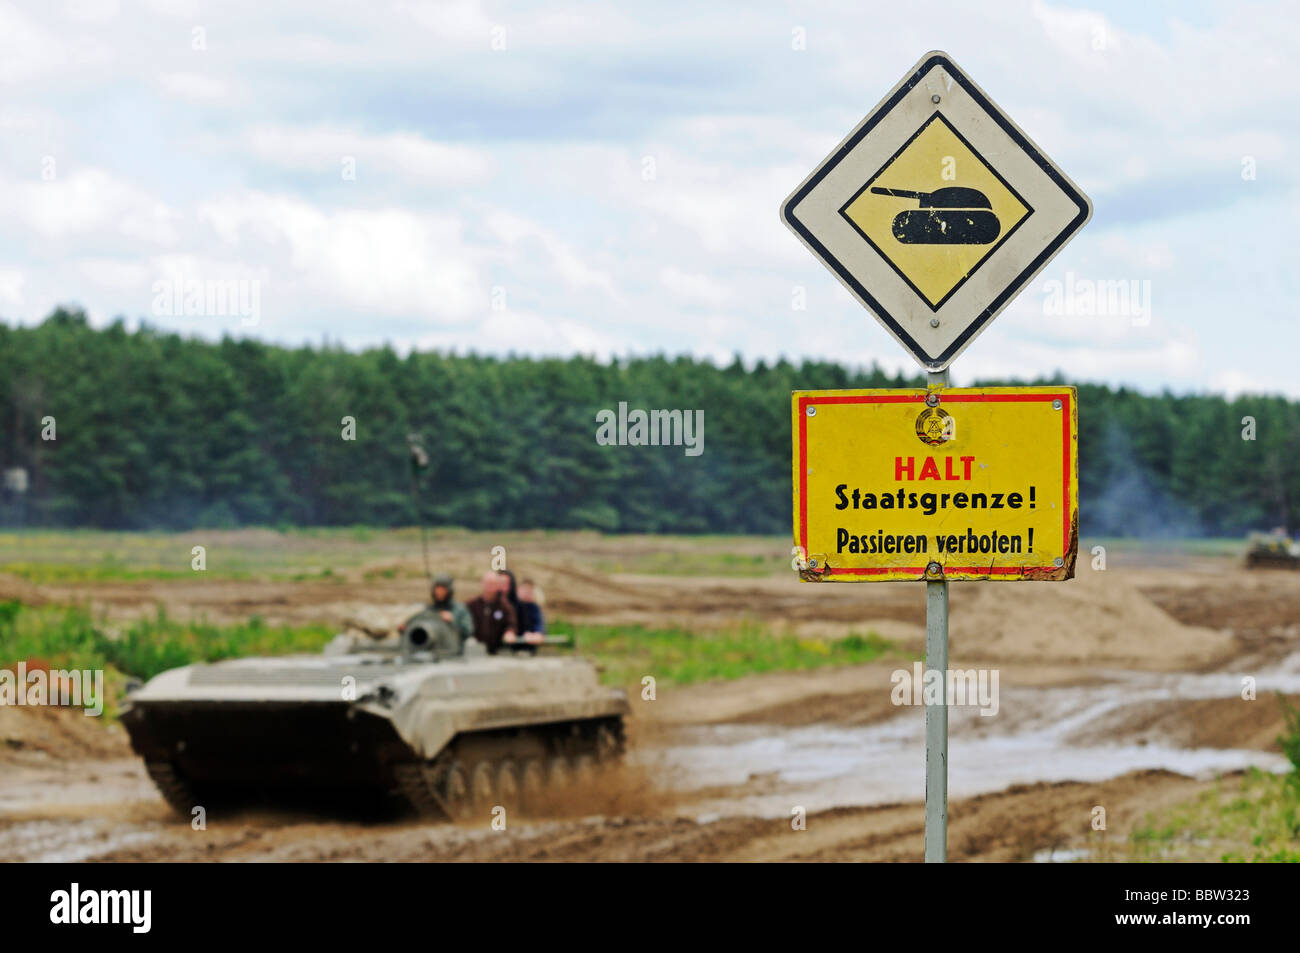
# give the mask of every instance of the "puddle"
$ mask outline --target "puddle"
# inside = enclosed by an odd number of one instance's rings
[[[1033,863],[1069,863],[1086,861],[1091,858],[1093,851],[1089,848],[1072,848],[1068,849],[1046,849],[1037,851],[1033,857]]]
[[[76,822],[43,820],[15,824],[0,831],[0,860],[8,862],[17,861],[56,863],[78,862],[122,848],[147,843],[158,838],[157,832],[142,830],[115,831],[106,821],[90,820]]]
[[[142,764],[134,761],[87,762],[78,772],[69,772],[65,764],[53,764],[42,767],[8,766],[0,793],[0,820],[6,816],[61,807],[102,805],[119,803],[124,800],[152,800],[157,797],[155,789],[144,774]]]
[[[1095,851],[1092,847],[1062,848],[1044,848],[1035,852],[1033,856],[1033,863],[1064,863],[1089,862],[1095,859]],[[1187,838],[1182,842],[1189,845],[1202,848],[1211,847],[1213,842],[1207,839],[1193,838]]]
[[[1165,769],[1197,778],[1252,766],[1279,773],[1291,767],[1282,755],[1248,749],[1184,748],[1158,742],[1142,744],[1131,738],[1099,743],[1095,723],[1126,708],[1173,700],[1240,698],[1242,676],[1232,673],[1190,674],[1098,672],[1107,682],[1087,686],[1038,688],[1001,685],[999,714],[983,718],[975,707],[950,709],[949,796],[966,797],[1003,789],[1017,783],[1106,780],[1134,770]],[[703,797],[694,807],[702,814],[741,812],[770,817],[789,815],[795,805],[813,811],[844,805],[867,805],[924,799],[924,709],[912,706],[888,721],[866,726],[715,725],[685,728],[670,747],[645,749],[633,755],[671,787],[684,793],[749,784],[754,793],[722,798]],[[1270,705],[1272,692],[1300,693],[1300,656],[1297,652],[1275,668],[1255,675],[1257,700],[1241,704]]]

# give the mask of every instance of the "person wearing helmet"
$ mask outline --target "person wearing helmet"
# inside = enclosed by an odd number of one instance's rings
[[[432,588],[432,609],[439,614],[442,619],[452,625],[459,636],[461,651],[468,639],[473,635],[474,629],[473,621],[469,611],[463,603],[454,599],[454,584],[451,576],[444,574],[435,577]]]

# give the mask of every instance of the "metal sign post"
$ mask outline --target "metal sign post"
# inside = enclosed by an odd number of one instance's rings
[[[946,854],[948,705],[970,704],[968,689],[949,682],[949,583],[956,581],[1064,581],[1073,577],[1078,553],[1077,390],[1067,385],[961,388],[947,387],[947,372],[931,372],[925,388],[795,391],[791,400],[793,529],[800,580],[811,583],[923,581],[926,588],[926,655],[921,684],[909,684],[906,703],[926,705],[925,859],[943,862]]]
[[[916,686],[926,707],[925,861],[946,861],[948,720],[950,698],[948,691],[948,583],[955,580],[1060,581],[1072,578],[1077,554],[1077,392],[1072,388],[950,388],[948,366],[1091,218],[1090,200],[944,52],[928,53],[781,204],[782,221],[928,372],[928,389],[797,391],[792,395],[792,478],[796,567],[803,582],[878,582],[909,579],[926,583],[926,652],[924,686]]]
[[[926,704],[926,753],[925,862],[945,862],[947,839],[947,803],[948,713],[946,691],[946,675],[948,664],[948,582],[944,580],[926,580],[926,669],[939,671],[941,677],[938,704]]]
[[[926,739],[925,843],[924,862],[946,863],[948,788],[948,717],[947,698],[949,585],[947,579],[926,579],[926,649],[925,668],[940,672],[939,704],[927,704],[925,709]],[[948,385],[949,370],[928,373],[928,382],[931,387]]]

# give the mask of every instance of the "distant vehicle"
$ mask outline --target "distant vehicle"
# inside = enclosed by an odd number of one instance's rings
[[[1292,540],[1280,530],[1272,533],[1252,533],[1248,535],[1245,563],[1248,568],[1279,568],[1300,569],[1300,544]]]
[[[400,796],[423,813],[461,819],[500,804],[522,806],[548,788],[575,783],[590,775],[598,762],[620,756],[624,743],[625,693],[600,686],[594,665],[579,658],[488,656],[474,639],[462,646],[457,632],[427,608],[404,623],[399,638],[381,642],[367,636],[339,635],[320,656],[247,658],[187,666],[162,673],[129,695],[121,717],[134,748],[169,805],[186,817],[212,793],[290,789],[386,792]]]

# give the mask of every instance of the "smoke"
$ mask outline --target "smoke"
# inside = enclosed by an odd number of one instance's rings
[[[1082,532],[1088,535],[1133,537],[1155,539],[1199,537],[1208,535],[1205,526],[1192,508],[1159,486],[1158,480],[1137,459],[1127,432],[1118,424],[1109,421],[1104,431],[1100,453],[1090,447],[1088,453],[1094,453],[1108,464],[1100,481],[1092,487],[1080,504]]]

